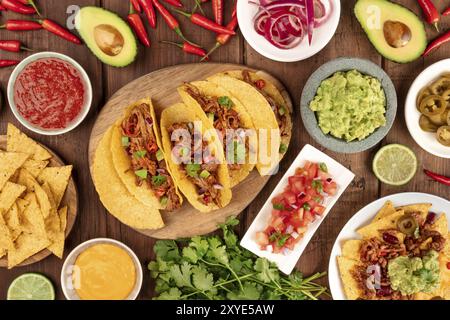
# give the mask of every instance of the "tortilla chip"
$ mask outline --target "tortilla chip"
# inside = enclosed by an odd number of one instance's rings
[[[0,259],[4,257],[5,256],[7,252],[6,249],[4,249],[0,248]]]
[[[438,232],[445,237],[447,237],[448,231],[448,223],[445,212],[444,214],[443,212],[434,222],[432,225],[432,229]],[[447,239],[446,238],[447,242],[449,241],[448,237]]]
[[[17,204],[18,203],[14,203],[9,210],[4,215],[4,219],[10,231],[13,240],[14,242],[17,238],[22,232],[21,224],[20,220],[19,211]]]
[[[58,226],[58,231],[55,235],[55,238],[51,241],[53,242],[47,249],[49,250],[55,255],[61,259],[63,258],[64,250],[65,236],[65,232],[67,220],[67,207],[64,207],[59,210],[58,215],[58,220],[60,223]]]
[[[27,192],[35,193],[42,213],[45,220],[49,216],[52,208],[52,205],[48,194],[34,178],[26,169],[21,169],[19,174],[18,183],[27,187]]]
[[[380,210],[372,221],[373,222],[375,222],[392,214],[396,212],[396,210],[394,206],[393,205],[392,201],[386,201],[386,202]]]
[[[48,167],[43,170],[41,174],[37,178],[38,182],[42,184],[46,182],[48,183],[53,193],[55,200],[55,204],[56,208],[59,208],[62,199],[64,195],[68,185],[73,167],[71,164],[67,166],[59,167]]]
[[[362,240],[346,240],[342,247],[342,256],[346,258],[351,259],[358,261],[360,261],[360,255],[359,251],[362,243]]]
[[[352,274],[352,271],[357,267],[361,265],[358,261],[344,257],[338,255],[337,259],[342,282],[346,296],[348,300],[356,300],[362,296],[363,294],[362,290],[360,289],[360,285],[355,279]]]
[[[2,190],[6,183],[14,174],[24,163],[28,159],[29,155],[25,153],[1,152],[0,155],[0,191]]]
[[[381,234],[380,230],[395,229],[397,228],[397,223],[398,219],[404,215],[404,211],[398,211],[388,216],[368,225],[357,230],[357,233],[361,235],[362,237],[366,239],[374,237],[376,238],[380,238]],[[399,231],[398,236],[402,235]],[[404,233],[402,239],[399,238],[401,241],[404,237]]]
[[[7,130],[7,152],[21,152],[30,155],[32,159],[44,161],[53,157],[46,149],[30,138],[28,137],[12,124],[8,123]]]
[[[10,250],[14,247],[14,243],[10,232],[8,227],[5,222],[2,215],[0,215],[0,249],[1,251],[6,250]]]
[[[396,210],[402,210],[406,213],[404,214],[408,214],[416,212],[421,212],[423,215],[425,219],[429,211],[432,206],[432,204],[428,203],[422,203],[420,204],[416,204],[398,207],[397,206]]]
[[[2,191],[0,193],[0,214],[2,214],[8,211],[11,207],[22,194],[26,189],[26,187],[21,185],[9,182],[7,182],[4,187]]]
[[[30,257],[43,250],[49,245],[49,240],[32,234],[22,233],[16,241],[15,248],[8,251],[8,270],[18,265],[23,262]]]
[[[114,168],[112,161],[112,156],[110,148],[112,133],[112,126],[105,134],[99,144],[96,151],[92,170],[94,183],[97,191],[103,204],[109,212],[123,223],[138,229],[156,229],[164,227],[164,223],[158,209],[146,206],[141,203],[132,195],[128,191],[121,181]]]
[[[30,193],[25,196],[25,200],[29,201],[29,204],[25,209],[23,213],[22,227],[24,232],[28,233],[33,234],[42,238],[47,238],[46,228],[45,225],[45,221],[39,206],[36,195],[34,193]]]
[[[47,194],[48,198],[51,208],[48,215],[45,219],[45,225],[47,236],[51,243],[48,249],[60,258],[61,253],[61,249],[59,248],[60,238],[60,227],[61,223],[60,220],[59,215],[56,208],[55,209],[55,204],[52,192],[51,193],[50,187],[48,183],[43,183],[42,188],[45,192]],[[57,244],[54,246],[52,245]]]
[[[28,159],[23,165],[23,168],[27,170],[35,179],[39,176],[43,169],[48,166],[49,161],[41,161],[32,159]]]
[[[216,132],[210,123],[202,120],[196,113],[192,112],[185,104],[179,103],[163,110],[161,117],[161,130],[163,145],[163,149],[167,152],[165,156],[172,173],[172,177],[180,190],[186,197],[192,206],[196,209],[202,212],[209,212],[226,206],[231,201],[232,195],[230,187],[230,178],[227,164],[224,158],[223,150]],[[197,190],[195,186],[186,176],[185,171],[181,169],[181,166],[174,161],[171,153],[172,147],[171,138],[167,129],[173,124],[179,122],[193,122],[196,121],[202,121],[202,132],[204,139],[203,141],[208,143],[211,154],[217,158],[220,164],[217,173],[218,182],[224,187],[220,192],[220,205],[213,203],[206,205],[198,199]],[[206,137],[206,133],[210,133],[210,138]]]
[[[267,143],[258,154],[258,163],[256,166],[261,175],[268,175],[273,173],[274,169],[276,169],[280,159],[279,152],[281,141],[281,135],[277,120],[270,104],[263,94],[249,84],[233,77],[222,74],[217,74],[207,79],[228,91],[239,100],[253,120],[254,127],[258,130],[260,141],[267,141]]]

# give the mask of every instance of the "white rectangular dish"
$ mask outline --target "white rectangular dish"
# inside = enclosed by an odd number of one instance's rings
[[[269,261],[274,262],[283,273],[290,274],[294,268],[310,240],[332,208],[342,194],[354,178],[354,174],[332,158],[307,143],[303,148],[272,193],[256,217],[244,236],[240,243],[241,246],[261,257],[267,258]],[[269,223],[273,208],[271,200],[283,191],[288,183],[289,177],[294,175],[297,168],[302,167],[306,161],[326,164],[329,172],[338,186],[337,193],[333,196],[326,198],[324,205],[326,208],[321,218],[317,219],[310,224],[303,238],[295,245],[294,250],[285,255],[280,253],[276,254],[265,250],[262,250],[255,240],[256,233],[265,229]]]

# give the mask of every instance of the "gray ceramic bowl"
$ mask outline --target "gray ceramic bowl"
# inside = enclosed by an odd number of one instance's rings
[[[301,98],[301,114],[304,125],[307,131],[315,141],[330,150],[340,153],[356,153],[361,152],[373,147],[385,137],[391,128],[395,119],[397,108],[397,97],[394,85],[388,75],[377,65],[367,60],[356,58],[345,58],[343,57],[327,62],[317,69],[309,78],[303,90]],[[325,135],[319,127],[315,113],[309,107],[310,102],[314,99],[318,88],[322,81],[332,76],[335,72],[353,70],[353,69],[376,78],[380,80],[386,96],[387,107],[386,110],[386,125],[377,129],[377,130],[365,139],[361,141],[346,142],[345,140],[336,138],[330,135]]]

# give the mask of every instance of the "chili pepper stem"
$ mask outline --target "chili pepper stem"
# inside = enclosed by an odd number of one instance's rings
[[[188,13],[178,9],[174,9],[172,10],[180,14],[186,16],[184,17],[190,18],[192,14]]]
[[[183,45],[182,44],[170,41],[167,41],[163,40],[159,42],[161,43],[168,44],[176,46],[180,48],[183,48]]]
[[[436,23],[433,23],[433,25],[437,31],[438,32],[440,32],[438,22],[434,22]]]
[[[196,46],[200,46],[199,45],[187,39],[184,35],[179,27],[178,27],[173,30],[179,35],[181,39],[187,42],[192,45]]]
[[[195,0],[195,5],[192,11],[192,13],[194,13],[198,10],[197,9],[204,15],[205,15],[205,13],[201,5],[201,4],[200,0]]]
[[[21,46],[20,49],[24,51],[31,52],[35,51],[34,50],[30,48],[23,46]]]
[[[200,61],[202,62],[206,60],[207,59],[209,59],[209,56],[220,47],[221,47],[221,44],[218,42],[216,42],[215,46],[211,49],[209,51]]]
[[[41,17],[42,17],[42,16],[39,10],[34,1],[35,0],[30,0],[29,3],[35,10],[38,16]]]

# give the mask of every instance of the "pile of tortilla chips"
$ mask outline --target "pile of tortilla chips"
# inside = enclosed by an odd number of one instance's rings
[[[7,259],[9,268],[15,267],[42,250],[47,249],[60,258],[63,256],[66,226],[67,222],[67,207],[61,207],[61,203],[71,175],[72,166],[54,167],[48,166],[52,156],[47,150],[21,132],[11,124],[8,124],[7,133],[7,144],[6,151],[0,149],[0,258]]]
[[[415,213],[419,213],[425,220],[432,205],[427,203],[421,204],[415,204],[396,208],[391,201],[387,201],[371,222],[371,223],[357,230],[357,232],[363,239],[380,238],[383,230],[397,230],[397,220],[405,214]],[[342,247],[342,255],[338,257],[338,264],[344,289],[347,299],[352,300],[360,299],[363,294],[361,287],[352,274],[352,270],[361,265],[360,252],[360,248],[363,240],[352,239],[345,242]],[[414,299],[419,300],[425,300],[440,297],[450,301],[450,271],[447,267],[447,262],[450,261],[450,236],[446,214],[442,213],[439,217],[433,224],[433,229],[441,234],[446,240],[445,248],[439,253],[440,271],[440,286],[435,292],[429,293],[418,293],[414,295]],[[396,236],[402,242],[406,236],[398,230]]]

